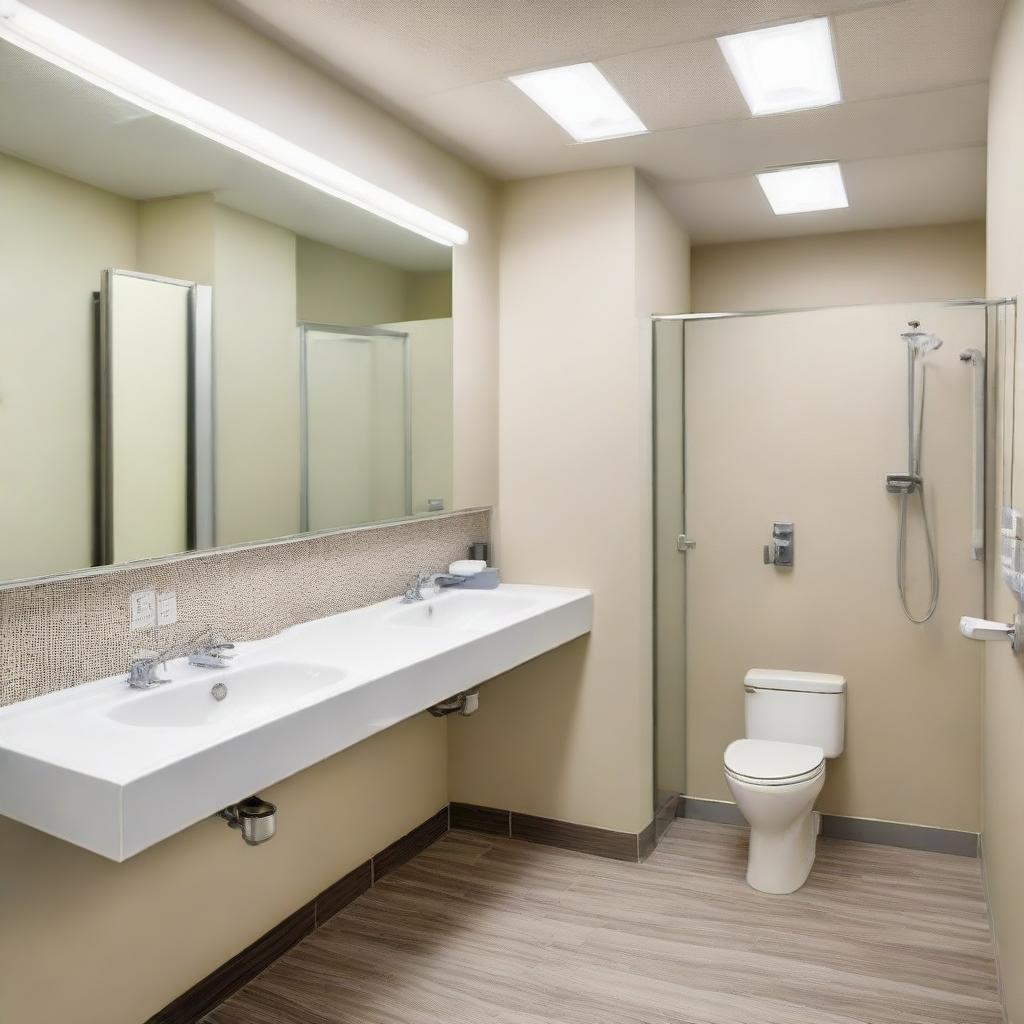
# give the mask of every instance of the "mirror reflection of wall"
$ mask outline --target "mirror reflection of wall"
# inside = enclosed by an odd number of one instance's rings
[[[34,86],[28,56],[0,49],[0,75],[9,94],[0,115],[0,386],[0,582],[213,546],[249,542],[452,508],[452,369],[451,250],[310,189],[117,99],[88,102],[82,82],[64,83],[50,67],[43,87]],[[212,302],[212,380],[195,361],[197,288]],[[302,378],[302,324],[330,327],[333,340],[312,345]]]

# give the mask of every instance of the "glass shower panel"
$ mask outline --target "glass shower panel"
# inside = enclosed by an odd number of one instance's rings
[[[321,530],[401,517],[411,513],[411,431],[407,335],[378,329],[360,331],[306,326],[303,330],[303,530]]]

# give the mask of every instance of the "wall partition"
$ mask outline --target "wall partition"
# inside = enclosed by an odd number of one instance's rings
[[[841,673],[848,679],[847,742],[843,756],[831,764],[818,808],[825,813],[978,831],[981,646],[964,641],[957,628],[960,615],[984,615],[985,521],[985,407],[993,424],[997,413],[983,386],[986,354],[995,351],[1006,323],[1001,304],[966,301],[861,306],[759,314],[657,318],[654,323],[656,791],[662,804],[676,795],[729,801],[721,760],[727,743],[744,735],[743,676],[752,666]],[[792,566],[771,547],[774,524],[792,524]],[[907,391],[914,372],[913,407]]]

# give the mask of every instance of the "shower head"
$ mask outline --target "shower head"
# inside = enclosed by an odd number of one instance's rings
[[[916,354],[923,355],[941,347],[943,343],[942,339],[935,335],[920,330],[920,322],[916,321],[908,322],[909,331],[901,333],[901,337]]]

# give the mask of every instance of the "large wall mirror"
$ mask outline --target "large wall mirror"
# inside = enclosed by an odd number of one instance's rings
[[[129,103],[11,45],[0,41],[0,538],[0,583],[452,509],[452,357],[451,250]]]

